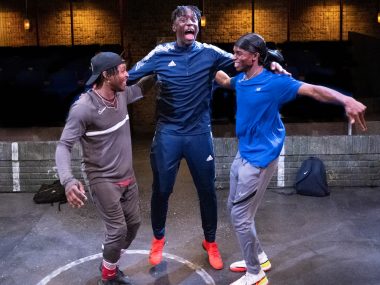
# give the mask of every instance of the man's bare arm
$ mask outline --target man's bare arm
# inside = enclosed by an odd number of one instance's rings
[[[225,71],[220,70],[216,73],[215,79],[218,84],[223,87],[226,88],[230,89],[231,88],[230,83],[231,78],[224,72]]]
[[[345,95],[339,92],[327,87],[316,85],[311,84],[303,83],[299,89],[297,94],[310,97],[321,102],[336,103],[340,104],[344,107],[350,123],[353,124],[356,122],[359,124],[363,131],[367,130],[366,122],[364,117],[366,106],[360,102],[351,97]]]

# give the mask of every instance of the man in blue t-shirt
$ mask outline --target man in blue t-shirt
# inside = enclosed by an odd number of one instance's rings
[[[264,39],[257,34],[251,33],[243,36],[236,41],[234,48],[234,65],[239,74],[231,78],[224,71],[218,71],[215,80],[223,87],[232,89],[236,91],[237,108],[236,119],[236,133],[238,140],[238,151],[230,170],[230,191],[228,201],[228,207],[244,260],[233,263],[230,267],[231,271],[247,272],[232,285],[247,284],[266,285],[268,281],[264,271],[269,270],[271,265],[258,240],[254,221],[254,217],[267,187],[277,166],[277,162],[285,139],[285,130],[279,111],[283,104],[295,99],[297,95],[308,96],[322,102],[338,103],[344,106],[347,115],[351,124],[357,122],[362,129],[366,131],[366,123],[364,118],[365,106],[351,97],[345,95],[326,87],[304,83],[282,74],[273,74],[262,67],[267,55],[267,48]]]

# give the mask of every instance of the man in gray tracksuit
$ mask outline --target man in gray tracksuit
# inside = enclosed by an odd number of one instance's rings
[[[131,284],[129,279],[118,267],[118,262],[122,249],[127,249],[135,237],[141,222],[138,189],[132,164],[132,153],[129,118],[127,105],[143,98],[143,90],[147,83],[144,79],[129,87],[126,86],[128,75],[124,61],[119,55],[109,52],[101,52],[91,59],[92,75],[86,84],[94,87],[81,95],[71,108],[66,123],[56,150],[56,163],[61,184],[65,187],[68,203],[75,208],[83,207],[86,198],[84,188],[81,182],[73,176],[71,168],[71,151],[74,144],[79,141],[82,147],[85,172],[89,182],[91,196],[106,227],[106,233],[103,247],[102,277],[98,284],[104,285]]]

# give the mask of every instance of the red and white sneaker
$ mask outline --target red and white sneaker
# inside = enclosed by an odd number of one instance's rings
[[[269,271],[271,268],[271,264],[268,258],[264,252],[258,255],[259,259],[262,270],[265,272]],[[232,263],[230,266],[230,270],[234,272],[246,272],[247,268],[246,266],[246,262],[243,260]]]
[[[229,285],[265,285],[269,284],[269,282],[264,272],[261,270],[258,275],[249,273],[248,272],[240,278],[234,282]]]

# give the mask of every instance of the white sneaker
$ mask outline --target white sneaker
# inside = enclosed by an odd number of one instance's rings
[[[262,253],[258,255],[258,257],[262,270],[266,272],[270,270],[271,268],[271,264],[267,256],[263,251]],[[243,260],[232,263],[230,266],[230,270],[234,272],[245,272],[247,269],[246,264],[247,263]]]
[[[271,268],[271,264],[267,256],[264,251],[262,252],[258,255],[258,257],[262,270],[265,272],[269,271]]]
[[[268,259],[268,258],[265,252],[264,251],[259,254],[258,255],[259,262],[262,263],[266,262]]]
[[[247,272],[246,274],[236,281],[230,284],[231,285],[265,285],[269,284],[269,282],[264,272],[262,270],[256,275],[257,274],[252,274]]]
[[[234,272],[246,272],[247,269],[245,260],[242,260],[234,262],[230,265],[230,270]]]

